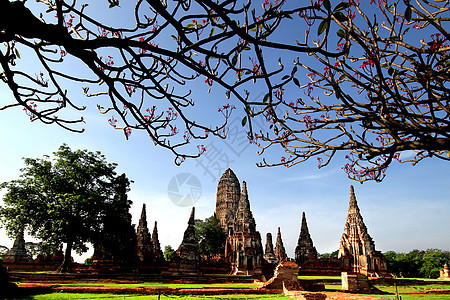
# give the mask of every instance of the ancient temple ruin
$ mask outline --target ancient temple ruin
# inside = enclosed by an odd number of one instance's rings
[[[24,232],[25,231],[21,230],[16,237],[12,248],[8,251],[3,259],[3,262],[7,264],[10,263],[24,263],[32,261],[32,259],[28,254],[26,250],[24,236]]]
[[[450,280],[450,276],[448,264],[446,262],[444,266],[440,271],[440,277],[437,279],[444,280]]]
[[[145,204],[143,204],[141,215],[138,226],[136,231],[137,239],[137,254],[139,258],[141,265],[146,266],[151,264],[153,260],[153,251],[152,238],[148,229],[147,225],[146,208]]]
[[[301,229],[297,245],[295,249],[295,262],[301,267],[305,263],[317,261],[317,252],[315,247],[314,247],[312,239],[310,235],[306,220],[305,212],[303,212],[302,215]]]
[[[32,257],[27,251],[26,244],[24,237],[24,232],[23,230],[18,233],[16,237],[12,248],[8,250],[3,259],[3,264],[6,268],[15,270],[28,271],[33,271],[44,270],[55,271],[59,267],[60,267],[64,259],[64,255],[61,249],[57,251],[51,255],[45,256],[43,254],[39,254],[34,261]]]
[[[226,233],[233,230],[235,215],[240,198],[241,191],[240,187],[240,183],[235,174],[232,170],[228,168],[223,174],[220,179],[218,183],[216,198],[216,202],[215,215],[219,220],[222,227]]]
[[[136,230],[137,242],[137,253],[139,260],[139,267],[140,271],[158,270],[158,268],[166,264],[162,250],[160,244],[158,236],[157,222],[154,223],[153,233],[151,235],[148,228],[146,206],[147,205],[143,204],[141,215],[139,220],[139,224]]]
[[[263,257],[266,262],[271,265],[275,268],[278,263],[277,257],[275,256],[274,249],[272,241],[272,235],[271,233],[267,233],[266,238],[266,242],[264,255]]]
[[[195,209],[193,208],[181,243],[169,265],[165,261],[158,236],[157,222],[155,221],[152,235],[148,227],[146,205],[143,205],[138,225],[135,231],[129,211],[131,203],[127,198],[127,178],[123,174],[119,179],[113,205],[104,217],[102,230],[94,244],[94,253],[89,267],[90,271],[107,272],[128,271],[149,272],[161,272],[174,276],[200,276],[206,265],[199,256],[195,234]],[[280,226],[278,228],[275,246],[272,242],[272,233],[267,233],[265,250],[264,254],[260,234],[256,229],[256,222],[251,210],[246,181],[241,184],[232,170],[228,168],[219,180],[217,189],[215,215],[227,236],[224,251],[218,258],[220,265],[208,265],[209,270],[238,274],[263,275],[268,279],[272,276],[278,264],[289,260],[282,240]],[[375,250],[374,242],[368,233],[359,209],[353,187],[351,187],[348,214],[340,245],[338,258],[319,258],[310,235],[304,211],[302,215],[300,233],[295,251],[295,264],[287,264],[291,267],[298,264],[301,275],[337,275],[343,272],[356,273],[368,276],[388,276],[386,260],[380,252]],[[7,253],[4,261],[5,265],[9,262],[28,261],[22,232],[15,240],[13,248]],[[448,277],[448,266],[441,272]]]
[[[287,256],[284,245],[282,240],[280,227],[278,227],[277,237],[275,249],[275,255],[277,259],[278,263],[280,263],[288,260],[288,256]]]
[[[158,235],[157,222],[158,221],[155,221],[153,231],[152,237],[153,257],[152,265],[156,267],[162,266],[166,264],[166,261],[165,261],[163,252],[161,248]]]
[[[104,226],[102,232],[100,232],[97,240],[94,244],[94,253],[92,258],[91,269],[99,272],[132,271],[137,268],[139,260],[137,252],[137,241],[136,234],[129,209],[131,204],[127,196],[127,180],[125,174],[122,174],[117,180],[116,194],[113,201],[115,202],[113,209],[106,214],[103,221]]]
[[[261,239],[260,233],[256,229],[256,223],[250,208],[250,204],[245,180],[242,184],[242,191],[239,191],[240,184],[235,174],[231,169],[227,169],[224,173],[219,181],[217,191],[216,209],[215,213],[224,231],[228,234],[225,247],[225,257],[227,262],[231,265],[232,273],[235,274],[241,273],[258,275],[262,274],[263,254]]]
[[[355,273],[362,274],[368,276],[387,275],[387,265],[386,260],[379,251],[376,251],[374,242],[368,233],[359,209],[356,199],[353,186],[350,186],[350,197],[348,213],[343,235],[341,239],[338,257],[341,262],[342,267],[351,269]]]
[[[169,272],[173,275],[177,276],[181,275],[186,276],[196,276],[201,275],[200,264],[200,256],[198,252],[195,235],[195,208],[193,207],[191,211],[191,214],[188,222],[188,226],[184,232],[183,239],[179,247],[175,252],[169,266]]]

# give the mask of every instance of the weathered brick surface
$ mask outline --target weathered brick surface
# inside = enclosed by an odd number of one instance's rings
[[[273,268],[275,268],[278,262],[278,261],[275,255],[272,240],[272,235],[270,232],[266,234],[266,243],[264,255],[264,258],[268,264],[273,265]]]
[[[445,264],[443,269],[441,270],[440,271],[440,275],[439,279],[444,280],[450,280],[449,269],[448,265],[446,264]]]
[[[200,257],[197,248],[196,244],[195,231],[194,224],[195,226],[195,209],[193,206],[191,213],[188,223],[188,226],[184,233],[183,240],[181,244],[178,249],[174,252],[174,256],[171,261],[169,265],[169,271],[174,275],[201,275],[200,264]]]
[[[266,282],[263,286],[264,287],[268,289],[282,289],[283,287],[283,282],[293,281],[297,281],[298,271],[298,266],[296,263],[288,261],[284,261],[284,262],[279,263],[275,270],[274,276]]]
[[[383,255],[375,249],[375,243],[369,234],[365,225],[357,203],[353,186],[350,187],[350,197],[348,214],[343,234],[341,238],[338,258],[340,259],[342,267],[346,267],[352,269],[353,272],[363,274],[367,276],[382,276],[380,277],[390,276],[387,271],[387,262]]]
[[[288,257],[285,250],[284,245],[282,240],[280,227],[278,227],[276,244],[275,249],[275,255],[278,261],[278,263],[280,263],[287,260],[288,258]]]
[[[312,239],[310,235],[306,220],[305,211],[302,214],[302,220],[300,234],[295,252],[295,260],[298,265],[302,268],[306,263],[317,262],[317,252],[315,247],[314,247]]]

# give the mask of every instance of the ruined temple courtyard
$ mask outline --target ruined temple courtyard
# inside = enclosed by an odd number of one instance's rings
[[[306,212],[299,212],[298,242],[294,253],[286,253],[281,230],[279,226],[274,240],[270,232],[265,234],[265,244],[257,227],[257,221],[252,213],[249,192],[245,181],[240,182],[232,169],[226,169],[217,185],[215,216],[226,236],[223,253],[207,259],[199,253],[196,242],[195,221],[195,207],[192,208],[187,220],[182,241],[170,261],[166,261],[159,241],[158,225],[155,220],[152,231],[148,228],[146,206],[143,205],[138,226],[133,225],[128,210],[108,216],[99,241],[94,247],[94,253],[89,264],[74,264],[73,272],[62,274],[55,271],[62,260],[62,254],[58,253],[51,257],[39,257],[34,260],[27,255],[23,233],[18,235],[12,248],[8,251],[0,265],[4,277],[6,269],[10,282],[17,283],[17,287],[3,290],[18,298],[35,299],[29,295],[59,293],[61,297],[75,293],[100,294],[113,298],[117,295],[139,295],[148,299],[168,299],[172,298],[191,299],[237,298],[242,299],[361,299],[396,299],[399,294],[405,299],[412,295],[446,295],[450,298],[450,283],[447,264],[442,270],[439,280],[429,281],[395,278],[390,274],[385,256],[377,250],[359,209],[354,188],[350,187],[348,211],[339,245],[338,257],[321,258],[314,245],[308,226]],[[126,203],[127,199],[126,191],[118,191],[114,201]]]

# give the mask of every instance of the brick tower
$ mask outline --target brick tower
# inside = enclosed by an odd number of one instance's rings
[[[342,266],[345,268],[351,268],[353,272],[362,274],[368,276],[383,276],[388,275],[387,270],[387,265],[386,260],[379,251],[376,251],[374,242],[368,232],[360,212],[356,199],[353,186],[350,186],[350,197],[348,213],[343,235],[341,239],[338,257],[341,261]]]
[[[315,247],[314,247],[312,239],[310,235],[306,220],[305,212],[303,212],[302,217],[301,228],[297,246],[295,250],[295,260],[297,264],[301,267],[303,263],[308,262],[317,261],[317,252]]]
[[[227,234],[231,228],[232,229],[235,216],[241,194],[239,181],[234,173],[229,167],[223,174],[220,179],[218,185],[217,189],[216,204],[215,215],[219,220],[222,227]]]

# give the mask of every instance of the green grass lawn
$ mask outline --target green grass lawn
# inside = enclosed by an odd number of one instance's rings
[[[401,295],[402,300],[420,300],[424,299],[429,300],[447,300],[449,299],[449,295]],[[395,299],[395,298],[396,297],[392,298]]]
[[[188,284],[168,283],[154,282],[132,283],[123,283],[99,282],[78,282],[76,283],[55,283],[58,285],[83,286],[107,286],[130,287],[160,287],[183,288],[190,288],[194,289],[199,288],[257,288],[261,285],[254,283],[221,283],[211,284],[207,283],[203,284]],[[37,283],[26,283],[29,284],[39,284]]]
[[[415,280],[430,281],[441,281],[443,280],[428,278],[397,278],[400,279],[404,279]]]
[[[224,295],[212,296],[214,295],[202,296],[197,295],[191,296],[161,295],[159,299],[157,295],[92,294],[66,293],[51,293],[49,294],[35,295],[19,299],[36,299],[40,300],[67,299],[120,299],[129,300],[138,299],[161,300],[177,299],[181,300],[208,299],[262,299],[288,300],[289,298],[282,295],[259,295],[255,294],[245,295]],[[177,283],[148,282],[136,283],[89,282],[88,282],[83,282],[79,283],[64,283],[66,284],[55,283],[58,285],[83,286],[106,286],[129,287],[162,287],[191,289],[202,288],[258,288],[260,285],[256,283],[216,283],[212,284],[206,283],[185,284]],[[450,295],[425,294],[417,295],[407,295],[403,293],[409,293],[422,292],[432,290],[450,290],[450,285],[439,284],[433,284],[434,279],[420,279],[430,281],[430,285],[398,286],[397,289],[403,300],[450,300]],[[395,286],[376,286],[381,290],[390,294],[380,295],[372,295],[388,299],[395,299]],[[299,276],[300,279],[340,279],[340,276]],[[341,284],[328,284],[324,287],[328,290],[337,290],[341,289]]]
[[[417,286],[398,286],[397,290],[402,300],[420,300],[424,299],[429,300],[450,300],[450,295],[446,294],[447,295],[429,294],[422,294],[418,295],[412,294],[408,295],[403,293],[412,293],[428,291],[433,290],[450,290],[450,285],[421,285]],[[388,299],[395,299],[395,286],[375,286],[385,292],[390,293],[383,295],[371,295],[381,297]]]
[[[336,285],[332,284],[326,284],[325,286],[325,290],[338,290],[342,289],[342,285],[340,284],[338,285],[337,283]]]
[[[291,299],[283,295],[274,294],[258,295],[229,295],[207,296],[198,295],[192,296],[183,296],[167,295],[169,296],[161,295],[162,296],[154,295],[125,295],[103,294],[91,294],[69,293],[53,293],[49,294],[46,294],[30,296],[20,299],[24,299],[49,300],[65,300],[88,299],[106,299],[141,300],[168,300],[172,299],[179,300],[212,299],[218,300],[219,299],[233,299],[237,300],[241,299],[244,300],[248,299],[251,300],[255,299],[260,300],[267,300],[271,299],[280,300],[287,300]]]
[[[411,293],[427,291],[432,290],[450,290],[450,285],[420,285],[418,286],[399,286],[397,287],[398,293],[402,294],[403,293]],[[393,286],[376,286],[381,290],[390,293],[395,293],[395,287]],[[450,295],[446,297],[450,298]]]
[[[402,300],[449,300],[449,295],[398,295],[400,296]],[[375,294],[369,296],[381,297],[384,299],[395,299],[395,295],[394,294],[384,295],[379,295]]]

